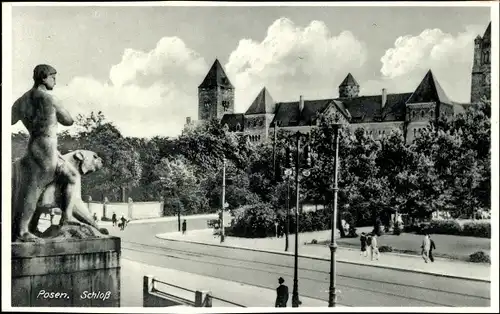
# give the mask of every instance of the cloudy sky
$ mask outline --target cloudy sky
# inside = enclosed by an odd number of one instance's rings
[[[261,88],[266,86],[276,101],[296,100],[302,94],[306,99],[338,97],[337,86],[350,71],[356,79],[363,95],[378,94],[383,86],[390,92],[413,92],[428,69],[432,69],[450,99],[466,103],[470,97],[470,75],[472,64],[474,37],[483,34],[490,20],[490,9],[486,7],[296,7],[289,6],[263,7],[67,7],[12,7],[12,98],[17,98],[32,86],[32,69],[38,63],[52,64],[58,70],[57,85],[53,92],[74,115],[99,110],[127,136],[150,137],[155,135],[174,136],[179,134],[188,115],[197,120],[197,89],[213,62],[218,58],[236,89],[235,107],[237,112],[244,112]],[[11,131],[25,129],[19,121]]]

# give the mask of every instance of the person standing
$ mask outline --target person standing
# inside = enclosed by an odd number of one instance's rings
[[[289,296],[289,293],[288,288],[284,283],[284,279],[281,277],[278,279],[279,285],[276,290],[277,291],[277,295],[275,303],[275,307],[286,307]]]
[[[187,229],[187,222],[185,218],[182,224],[182,234],[185,234]]]
[[[371,259],[372,261],[375,254],[376,256],[376,260],[379,260],[379,252],[377,240],[377,235],[375,234],[373,234],[371,242]]]
[[[121,223],[120,229],[123,230],[124,230],[127,222],[126,218],[125,218],[123,214],[121,218],[120,217]]]
[[[422,248],[422,256],[426,264],[427,263],[428,263],[430,247],[431,245],[429,235],[426,233],[425,233],[421,248]]]
[[[361,250],[360,255],[364,255],[362,256],[367,257],[367,238],[364,232],[362,232],[360,238]]]
[[[96,223],[98,220],[97,214],[95,213],[94,212],[93,218]]]
[[[429,234],[428,236],[430,240],[430,241],[429,258],[431,262],[434,262],[434,258],[432,253],[436,248],[435,243]]]
[[[372,235],[373,234],[369,233],[366,235],[367,253],[368,254],[369,254],[372,259],[372,251],[371,247],[372,241]]]
[[[116,226],[117,222],[117,217],[115,212],[113,212],[112,219],[112,225],[115,226]]]

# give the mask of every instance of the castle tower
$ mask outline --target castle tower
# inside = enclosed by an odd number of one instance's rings
[[[205,78],[198,88],[198,101],[199,99],[198,116],[199,120],[221,119],[224,114],[234,112],[234,88],[223,69],[223,68],[218,59],[216,59]]]
[[[248,109],[245,113],[245,124],[246,122],[245,131],[250,137],[251,141],[256,141],[261,142],[267,140],[270,135],[270,125],[274,117],[276,104],[265,86],[259,93]]]
[[[339,86],[339,98],[353,98],[358,97],[359,93],[359,85],[351,74],[350,72]]]
[[[491,99],[491,21],[482,38],[478,35],[474,41],[474,55],[472,71],[471,92],[471,103],[477,103],[485,95],[487,99]]]

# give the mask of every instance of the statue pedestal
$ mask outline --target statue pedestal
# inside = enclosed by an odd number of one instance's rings
[[[12,243],[12,307],[120,307],[120,269],[121,239],[117,237],[69,240],[55,242],[47,241],[43,243]]]

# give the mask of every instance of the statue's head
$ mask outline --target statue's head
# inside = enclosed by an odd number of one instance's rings
[[[56,77],[57,72],[54,67],[51,66],[46,64],[39,64],[34,68],[33,73],[33,79],[35,83],[35,85],[44,85],[47,89],[48,90],[52,90],[56,84]]]

